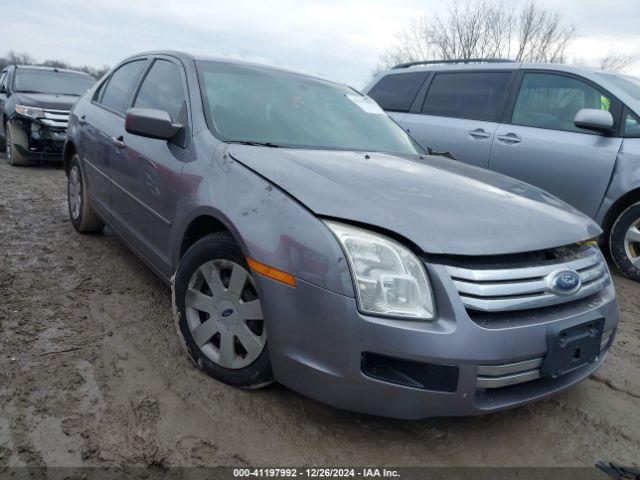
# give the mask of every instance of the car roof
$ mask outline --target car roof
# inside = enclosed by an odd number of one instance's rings
[[[184,51],[164,50],[150,51],[142,52],[132,56],[128,57],[125,61],[130,59],[147,56],[154,56],[163,55],[173,57],[185,61],[212,61],[224,63],[232,65],[236,65],[253,67],[298,75],[342,86],[347,86],[346,84],[292,69],[268,64],[227,57],[219,57],[200,54],[192,54]]]
[[[437,63],[426,65],[409,65],[405,67],[399,66],[383,71],[384,75],[411,72],[451,71],[460,70],[468,71],[473,70],[481,71],[488,70],[507,70],[534,69],[560,71],[582,75],[588,77],[595,73],[603,73],[603,71],[593,68],[556,63],[525,62],[509,61],[491,61],[487,62],[457,63]]]
[[[85,72],[68,69],[53,67],[44,66],[24,65],[13,65],[16,70],[25,70],[44,71],[48,71],[64,73],[76,74],[80,75],[91,76],[89,73]]]

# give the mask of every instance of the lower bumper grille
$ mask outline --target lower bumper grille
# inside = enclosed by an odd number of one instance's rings
[[[482,365],[478,367],[477,387],[485,389],[495,389],[523,383],[541,378],[540,371],[544,358],[540,357],[520,362],[500,365]],[[601,351],[605,350],[609,345],[613,330],[603,333],[600,347]]]
[[[459,370],[458,366],[418,362],[366,352],[362,354],[361,366],[362,372],[368,377],[395,384],[420,389],[447,392],[454,392],[458,386]]]

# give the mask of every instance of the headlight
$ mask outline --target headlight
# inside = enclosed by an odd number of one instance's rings
[[[43,118],[45,117],[43,109],[39,108],[20,105],[15,105],[15,111],[19,114],[31,118],[35,119],[39,118]]]
[[[434,319],[435,314],[434,301],[429,281],[424,267],[420,260],[408,249],[392,239],[369,231],[332,221],[324,221],[339,240],[349,262],[354,283],[356,289],[359,308],[363,313],[424,320]]]

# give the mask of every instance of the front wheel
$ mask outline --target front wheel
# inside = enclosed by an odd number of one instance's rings
[[[89,200],[84,181],[80,164],[80,158],[77,154],[72,157],[70,164],[68,178],[68,207],[70,219],[77,232],[84,233],[92,233],[101,231],[104,227],[104,223],[100,219],[95,212]]]
[[[616,265],[625,276],[633,280],[640,282],[640,201],[625,210],[618,218],[614,224],[611,231],[609,244],[612,257]]]
[[[5,151],[8,164],[14,166],[22,166],[29,165],[28,159],[18,151],[14,142],[14,138],[24,137],[25,133],[21,130],[17,129],[16,130],[12,129],[11,125],[8,121],[4,126],[5,140]]]
[[[260,300],[254,279],[240,248],[229,233],[216,233],[197,241],[182,258],[174,279],[174,298],[178,330],[185,343],[189,355],[196,364],[209,375],[225,383],[242,388],[258,388],[274,381],[267,346],[267,333]]]

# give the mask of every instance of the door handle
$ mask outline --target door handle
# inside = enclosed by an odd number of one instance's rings
[[[497,139],[501,142],[505,144],[510,145],[516,144],[521,142],[521,138],[517,135],[513,133],[509,133],[505,135],[501,135],[497,136]]]
[[[112,144],[117,148],[121,149],[125,147],[123,136],[118,136],[120,137],[112,137]]]
[[[490,137],[490,133],[486,132],[483,128],[479,128],[469,132],[469,135],[473,138],[478,140],[481,139],[485,139]]]

